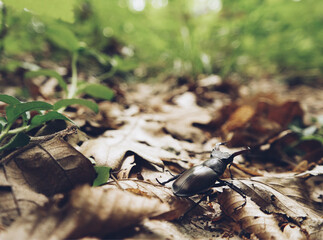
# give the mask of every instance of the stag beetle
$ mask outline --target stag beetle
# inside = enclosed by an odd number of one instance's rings
[[[198,194],[204,194],[204,197],[203,197],[189,209],[186,211],[185,215],[194,208],[207,198],[207,196],[210,196],[212,192],[211,188],[216,187],[225,186],[225,185],[229,187],[238,193],[244,198],[245,202],[240,206],[234,209],[242,207],[246,204],[246,197],[242,190],[236,186],[229,182],[220,179],[224,172],[227,166],[229,165],[229,171],[234,158],[234,157],[247,152],[250,148],[236,152],[232,154],[225,152],[221,152],[219,148],[220,146],[226,143],[218,143],[212,151],[210,158],[201,164],[195,166],[189,169],[178,175],[176,175],[164,182],[161,182],[157,179],[156,179],[159,184],[164,185],[169,182],[174,181],[172,185],[172,190],[175,195],[179,197],[189,197]]]

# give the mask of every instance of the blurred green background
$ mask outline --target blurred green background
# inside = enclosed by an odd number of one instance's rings
[[[123,0],[2,0],[0,18],[0,43],[1,63],[0,67],[2,79],[22,68],[29,70],[39,67],[64,66],[68,68],[73,55],[77,54],[79,71],[105,81],[113,78],[142,80],[154,78],[159,79],[172,75],[197,77],[201,74],[217,74],[226,79],[237,77],[241,80],[278,77],[291,84],[302,83],[322,82],[323,62],[323,0],[288,0],[284,1],[270,0]]]

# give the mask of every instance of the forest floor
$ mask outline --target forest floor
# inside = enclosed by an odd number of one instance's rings
[[[322,143],[323,107],[323,87],[314,87],[303,85],[289,87],[279,82],[266,80],[252,81],[245,85],[224,82],[217,76],[211,76],[195,81],[171,78],[162,83],[139,83],[131,84],[121,83],[114,86],[115,96],[114,101],[98,101],[100,112],[96,114],[81,106],[68,107],[64,113],[77,124],[80,130],[69,127],[55,133],[53,138],[43,138],[11,153],[1,159],[4,171],[2,186],[11,186],[0,197],[3,203],[0,207],[7,214],[2,214],[1,231],[2,239],[61,239],[72,238],[97,239],[211,239],[216,237],[220,239],[322,239],[323,211],[323,148]],[[242,196],[227,186],[215,188],[213,194],[183,218],[180,217],[202,196],[196,194],[190,198],[177,198],[171,190],[172,182],[162,186],[155,180],[164,181],[172,177],[170,173],[179,174],[213,156],[222,156],[224,151],[230,154],[251,147],[244,154],[235,157],[230,171],[226,170],[221,178],[239,188],[247,197],[245,206]],[[92,178],[88,158],[97,166],[112,168],[108,182],[96,187],[78,186]],[[40,85],[37,90],[51,102],[54,97],[54,84],[51,90]],[[219,142],[227,142],[218,150],[212,150]],[[47,153],[49,162],[43,161]],[[7,89],[3,87],[3,93],[9,93]],[[35,165],[35,160],[43,162]],[[18,203],[9,199],[18,199]]]

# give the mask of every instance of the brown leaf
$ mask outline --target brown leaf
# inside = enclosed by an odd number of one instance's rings
[[[245,126],[248,121],[252,118],[255,113],[255,109],[252,107],[248,105],[243,105],[234,111],[230,116],[227,122],[222,126],[221,131],[225,134],[238,129]]]
[[[194,94],[189,92],[185,93],[176,97],[174,101],[177,103],[177,106],[165,106],[163,113],[159,114],[158,115],[165,120],[165,130],[173,136],[178,139],[184,140],[188,140],[194,142],[202,142],[206,139],[204,134],[202,130],[193,125],[200,124],[206,124],[211,121],[211,117],[210,113],[205,108],[199,107],[196,103],[196,98]]]
[[[162,149],[162,146],[167,147],[165,146],[171,147],[172,142],[175,148],[180,148],[176,140],[164,134],[160,125],[156,121],[154,122],[149,121],[142,118],[133,118],[124,126],[118,130],[114,130],[106,131],[103,137],[100,137],[96,139],[90,140],[82,144],[80,150],[85,156],[94,157],[98,165],[103,165],[108,166],[114,169],[119,169],[121,166],[125,158],[130,155],[137,155],[148,162],[159,170],[163,169],[164,165],[161,159],[178,158],[174,153]]]
[[[117,231],[128,226],[137,224],[145,218],[158,215],[168,210],[168,207],[156,199],[151,199],[134,195],[134,194],[116,189],[91,188],[88,186],[82,186],[72,191],[69,195],[67,199],[52,203],[45,207],[39,208],[27,216],[16,221],[1,238],[4,239],[72,239],[88,236],[98,236],[102,237],[109,233]]]
[[[9,186],[11,185],[5,185],[2,181],[0,188],[0,225],[7,227],[14,221],[19,217],[27,215],[29,212],[39,206],[43,206],[48,200],[43,194],[36,193],[25,187],[17,185]]]
[[[130,155],[132,156],[127,156],[123,162],[120,168],[120,171],[118,171],[117,176],[118,179],[125,179],[129,178],[130,174],[130,172],[135,165],[136,167],[135,159],[134,155]]]
[[[185,213],[187,209],[191,206],[191,201],[188,199],[175,197],[170,188],[156,184],[151,183],[146,181],[136,180],[130,180],[124,179],[122,180],[118,180],[118,184],[124,189],[142,196],[148,196],[152,198],[157,198],[163,203],[169,205],[169,211],[163,213],[162,215],[158,216],[158,219],[171,220],[177,219]],[[109,184],[101,187],[109,189],[117,187],[115,182],[110,182]]]
[[[279,223],[274,216],[265,213],[261,211],[257,205],[253,201],[247,200],[247,204],[243,207],[236,210],[233,210],[240,206],[244,201],[242,197],[237,193],[232,190],[230,191],[224,191],[218,198],[221,208],[225,213],[227,215],[234,219],[234,221],[238,222],[241,226],[246,232],[255,234],[258,238],[263,239],[293,239],[288,237],[280,230]],[[306,239],[306,235],[301,235],[301,238],[297,239]]]
[[[47,196],[51,196],[57,193],[68,191],[77,185],[87,183],[91,184],[95,177],[96,173],[90,161],[66,142],[60,137],[55,137],[47,141],[41,141],[30,144],[14,152],[3,159],[1,161],[6,174],[5,177],[10,184],[15,184],[22,185],[36,192],[41,193]]]
[[[247,208],[243,213],[237,215],[238,222],[247,217],[255,216],[253,217],[263,216],[259,213],[253,213],[254,209],[255,208],[276,215],[284,215],[288,218],[285,219],[291,219],[305,230],[315,239],[322,234],[323,215],[322,202],[319,196],[323,193],[318,193],[319,183],[320,181],[322,184],[323,167],[318,167],[315,169],[302,174],[277,174],[276,176],[260,177],[255,177],[248,180],[232,180],[231,182],[240,188],[248,196],[252,198],[247,200],[247,204],[256,204],[251,207],[252,211]],[[234,214],[234,208],[242,204],[243,199],[235,197],[230,203],[227,195],[224,200],[219,200],[229,215]],[[315,197],[311,194],[315,192]]]
[[[256,111],[259,116],[261,115],[279,124],[280,126],[285,127],[293,120],[297,118],[301,120],[302,120],[304,113],[301,107],[299,102],[293,101],[288,101],[280,105],[274,105],[270,104],[267,102],[259,102]]]
[[[46,136],[37,138],[28,145],[15,151],[1,160],[0,167],[0,208],[1,224],[8,226],[19,216],[23,216],[36,207],[43,206],[49,196],[62,192],[66,192],[78,185],[86,183],[91,184],[95,177],[95,172],[90,161],[68,144],[59,135],[48,140]]]
[[[237,147],[246,146],[255,146],[263,144],[278,133],[284,130],[292,120],[297,119],[302,120],[304,113],[300,106],[299,102],[293,101],[288,101],[281,104],[272,104],[263,100],[261,96],[249,101],[245,100],[246,104],[232,103],[221,108],[218,115],[217,119],[212,120],[210,124],[222,129],[220,133],[227,141],[230,141],[230,146]]]

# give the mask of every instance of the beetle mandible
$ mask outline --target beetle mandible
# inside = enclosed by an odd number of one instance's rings
[[[202,198],[189,209],[188,209],[184,215],[186,214],[194,208],[201,202],[205,200],[212,192],[211,188],[216,187],[225,186],[225,185],[229,187],[238,193],[244,198],[245,202],[240,206],[234,209],[242,207],[246,204],[246,197],[242,190],[233,184],[227,181],[220,179],[229,164],[229,170],[234,158],[239,155],[245,153],[251,149],[248,147],[244,150],[239,151],[232,154],[230,154],[227,152],[221,152],[219,148],[220,146],[226,143],[218,143],[212,151],[210,158],[202,163],[191,168],[178,175],[174,176],[165,182],[161,182],[157,179],[156,179],[159,184],[164,185],[169,182],[174,181],[172,185],[172,190],[174,194],[179,197],[190,197],[197,194],[205,194]]]

